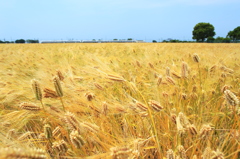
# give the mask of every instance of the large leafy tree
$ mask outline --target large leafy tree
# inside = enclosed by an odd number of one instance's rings
[[[229,31],[227,37],[228,37],[235,41],[238,40],[240,40],[240,26],[236,27],[233,31]]]
[[[204,42],[206,38],[213,37],[215,34],[214,30],[214,26],[212,24],[208,23],[201,22],[201,23],[196,24],[192,32],[193,36],[192,38],[198,40],[196,41],[200,41]]]

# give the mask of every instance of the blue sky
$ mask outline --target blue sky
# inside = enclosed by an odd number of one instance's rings
[[[160,41],[168,38],[184,40],[192,40],[192,31],[194,26],[200,22],[210,22],[215,28],[216,36],[226,37],[227,33],[240,25],[240,0],[118,0],[120,1],[112,0],[47,0],[0,0],[0,40],[14,40],[22,38],[27,39],[52,40],[90,40],[95,39],[110,40],[115,38],[122,39],[132,38],[138,40],[144,40],[149,41],[156,40]]]

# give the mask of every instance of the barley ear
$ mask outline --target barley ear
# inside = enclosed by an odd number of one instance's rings
[[[55,76],[53,79],[54,86],[57,94],[60,98],[64,112],[65,112],[65,106],[64,106],[62,98],[63,94],[63,93],[60,81],[59,77]]]
[[[196,54],[194,54],[193,57],[194,62],[199,63],[200,61],[200,59],[198,55]]]
[[[62,87],[61,86],[60,80],[56,75],[53,79],[54,86],[57,94],[59,97],[62,97],[63,95]]]
[[[45,112],[44,106],[42,102],[42,94],[39,83],[37,80],[33,79],[32,82],[32,88],[37,100],[39,100]]]

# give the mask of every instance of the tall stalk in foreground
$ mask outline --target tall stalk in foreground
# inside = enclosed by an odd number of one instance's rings
[[[62,98],[63,94],[63,93],[60,81],[59,77],[55,76],[53,79],[54,86],[57,94],[60,98],[63,108],[63,109],[65,113],[65,109]]]
[[[200,86],[202,90],[202,81],[201,76],[200,65],[199,67],[200,63],[199,65],[200,60],[199,56],[196,54],[194,54],[193,57],[194,62],[198,63],[198,68],[200,81]]]
[[[37,100],[39,100],[42,106],[44,111],[45,111],[45,110],[42,100],[42,94],[39,83],[37,80],[33,79],[32,82],[32,88]]]

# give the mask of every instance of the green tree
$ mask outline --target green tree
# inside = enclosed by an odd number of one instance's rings
[[[36,40],[28,39],[27,38],[26,43],[39,43],[39,40]]]
[[[213,37],[215,34],[214,30],[214,26],[212,24],[208,23],[201,22],[201,23],[196,24],[192,32],[193,36],[192,39],[196,39],[199,43],[200,41],[204,42],[206,38]]]
[[[236,27],[233,31],[229,31],[227,37],[233,40],[233,41],[240,40],[240,26]]]
[[[14,42],[16,43],[25,43],[25,40],[23,39],[19,39]]]
[[[216,38],[210,37],[208,37],[207,40],[208,43],[213,43],[215,39]]]

